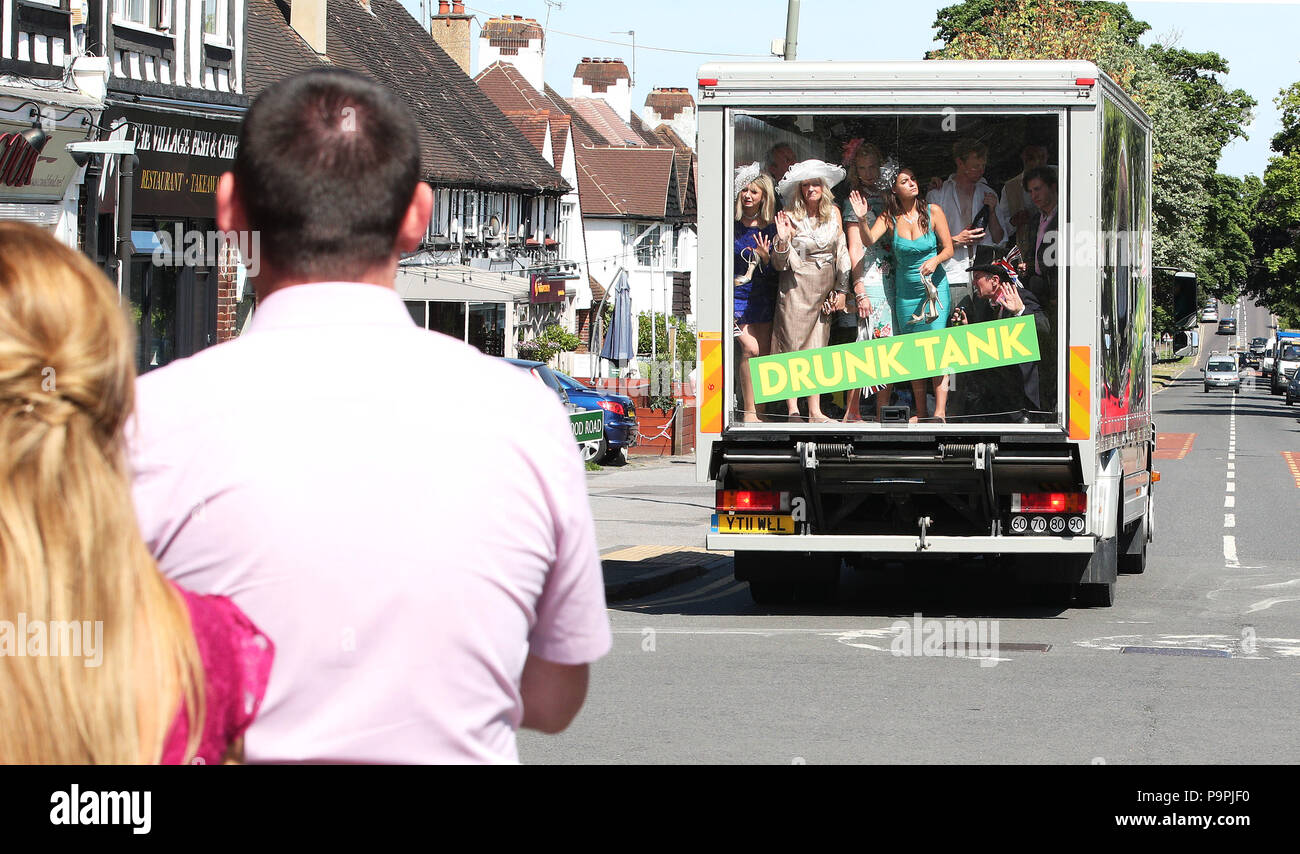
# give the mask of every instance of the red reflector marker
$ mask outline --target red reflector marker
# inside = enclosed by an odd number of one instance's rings
[[[698,85],[701,87],[709,87],[718,85],[718,78],[698,78]]]
[[[1077,86],[1094,86],[1096,83],[1096,78],[1076,78],[1075,82]]]
[[[716,506],[718,511],[751,512],[764,512],[769,513],[780,512],[782,508],[782,493],[774,491],[741,491],[719,490],[716,494]]]

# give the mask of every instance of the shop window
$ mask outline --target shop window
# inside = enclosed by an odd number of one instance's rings
[[[505,305],[500,303],[469,303],[469,314],[468,343],[487,355],[496,356],[504,356],[505,324]]]
[[[459,340],[465,340],[466,307],[464,302],[442,302],[430,301],[428,305],[428,329],[443,333]]]

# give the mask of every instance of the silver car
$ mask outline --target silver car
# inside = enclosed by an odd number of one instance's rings
[[[1210,357],[1204,372],[1204,392],[1208,393],[1211,388],[1231,388],[1234,392],[1239,392],[1241,387],[1241,378],[1235,356],[1227,356],[1217,355]]]

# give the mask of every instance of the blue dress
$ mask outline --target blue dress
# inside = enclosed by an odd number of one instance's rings
[[[768,323],[773,321],[775,309],[778,274],[770,262],[756,267],[749,282],[735,285],[733,313],[737,324]],[[777,230],[774,222],[763,228],[747,227],[737,221],[735,225],[733,265],[734,275],[738,278],[744,276],[757,245],[756,236],[761,233],[771,242],[775,241]]]
[[[908,334],[945,328],[951,311],[951,300],[949,286],[943,265],[939,265],[931,276],[931,280],[937,291],[940,305],[937,319],[927,323],[911,321],[911,317],[919,312],[927,297],[926,289],[920,278],[920,268],[923,262],[938,255],[938,241],[931,222],[930,228],[919,239],[911,240],[900,236],[895,228],[893,235],[893,251],[895,262],[895,325],[894,334]]]

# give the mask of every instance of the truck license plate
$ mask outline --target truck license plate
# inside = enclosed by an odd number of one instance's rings
[[[728,534],[795,534],[793,515],[730,515],[714,514],[712,525],[713,532]]]

